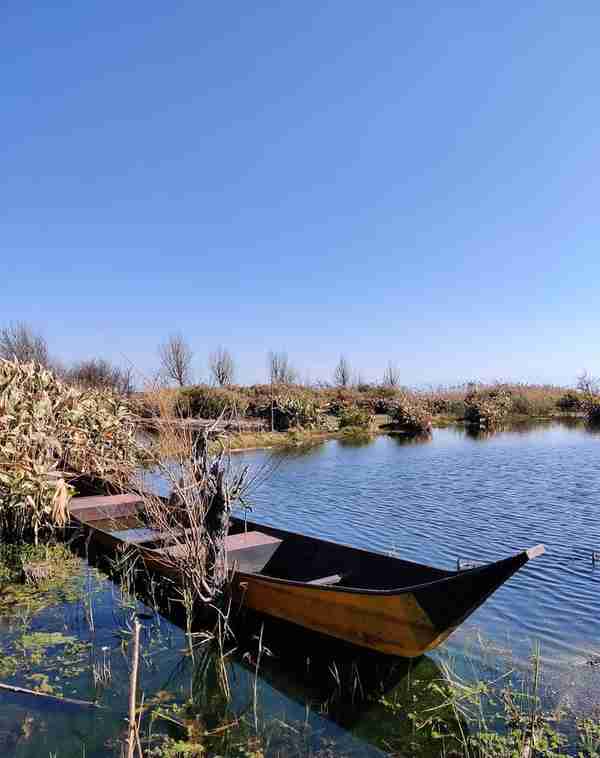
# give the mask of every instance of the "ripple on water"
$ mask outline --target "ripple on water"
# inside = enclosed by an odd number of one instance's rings
[[[525,567],[476,612],[471,621],[492,638],[503,639],[509,632],[513,645],[527,655],[534,639],[541,641],[545,658],[558,660],[585,660],[600,647],[600,566],[592,567],[591,551],[600,549],[598,498],[600,479],[600,439],[577,427],[550,424],[535,428],[501,433],[479,441],[456,429],[434,430],[432,441],[408,445],[393,437],[377,437],[370,446],[350,447],[335,440],[314,448],[306,455],[276,453],[281,459],[274,473],[254,495],[254,517],[259,521],[401,556],[445,568],[455,568],[457,557],[491,560],[537,543],[544,543],[548,553]],[[240,455],[240,463],[260,463],[267,454],[259,452]]]

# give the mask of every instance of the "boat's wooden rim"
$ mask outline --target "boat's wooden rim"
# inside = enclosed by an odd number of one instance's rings
[[[388,589],[379,589],[343,586],[336,584],[319,584],[303,581],[281,578],[266,574],[235,571],[237,581],[241,586],[244,581],[253,580],[264,581],[285,586],[299,587],[335,593],[340,592],[385,597],[397,596],[453,582],[459,576],[474,576],[487,572],[500,565],[520,562],[522,565],[545,552],[545,545],[539,544],[530,548],[522,550],[507,557],[462,571],[454,571],[443,569],[438,570],[447,572],[447,576],[408,586]],[[423,568],[436,568],[427,565],[414,562],[378,551],[372,551],[329,540],[314,536],[248,521],[233,515],[234,520],[253,527],[264,528],[278,533],[304,537],[316,540],[324,544],[329,544],[370,555],[377,555],[392,561],[397,560],[410,565]],[[175,565],[162,550],[128,543],[108,530],[95,526],[93,522],[88,522],[78,517],[76,513],[71,513],[72,518],[81,525],[105,535],[114,541],[129,546],[166,567]],[[80,498],[74,498],[72,504]],[[86,511],[84,506],[81,510]]]

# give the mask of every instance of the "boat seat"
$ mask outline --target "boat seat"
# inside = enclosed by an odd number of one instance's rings
[[[330,585],[337,584],[342,581],[343,575],[335,574],[328,576],[314,579],[307,582],[307,584],[318,585]]]
[[[260,573],[283,541],[282,540],[259,531],[250,531],[228,536],[225,541],[225,546],[227,553],[228,562],[231,567],[236,567],[238,571],[246,573]]]

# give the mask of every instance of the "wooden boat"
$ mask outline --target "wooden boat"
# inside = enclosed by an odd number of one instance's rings
[[[544,546],[540,545],[495,562],[461,571],[448,571],[400,559],[238,519],[233,519],[226,545],[229,565],[234,569],[234,590],[246,607],[339,639],[384,653],[407,657],[418,656],[438,646],[497,589],[530,560],[544,553]],[[87,529],[94,541],[112,550],[135,544],[149,570],[174,578],[172,556],[178,548],[164,539],[163,535],[145,527],[135,519],[142,502],[135,494],[118,496],[74,498],[70,508],[73,521]]]

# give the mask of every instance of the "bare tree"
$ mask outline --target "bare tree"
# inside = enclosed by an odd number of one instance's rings
[[[297,380],[298,376],[297,372],[290,363],[287,353],[282,351],[278,352],[270,351],[268,354],[268,365],[270,376],[270,380],[272,384],[294,384]]]
[[[227,349],[220,347],[209,355],[209,369],[215,383],[222,387],[227,386],[233,383],[235,372],[235,366],[233,358]]]
[[[577,387],[579,390],[589,397],[593,397],[600,394],[600,380],[589,373],[590,372],[585,371],[578,377]]]
[[[105,359],[91,359],[79,362],[65,372],[65,379],[69,382],[85,388],[110,389],[121,394],[130,394],[133,390],[133,383],[132,370],[115,366]]]
[[[388,365],[384,372],[383,381],[383,385],[391,388],[395,388],[400,386],[400,373],[398,367],[390,361],[389,361]]]
[[[178,385],[182,387],[191,382],[191,365],[193,354],[188,344],[180,333],[176,333],[169,336],[166,342],[160,345],[158,350],[163,374],[170,380],[175,381]]]
[[[22,362],[37,362],[45,366],[49,366],[49,356],[47,342],[41,334],[34,332],[32,328],[23,322],[14,322],[0,330],[0,358],[8,360],[18,360]]]
[[[337,386],[344,387],[348,387],[351,381],[351,367],[347,358],[343,355],[341,355],[334,372],[334,382]]]

